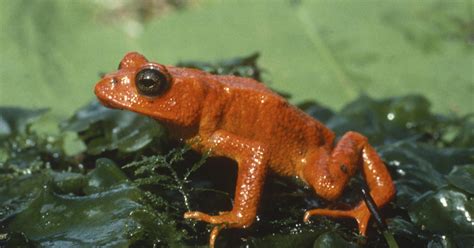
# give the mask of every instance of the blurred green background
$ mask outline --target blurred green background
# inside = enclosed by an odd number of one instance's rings
[[[322,1],[270,0],[266,1],[154,0],[85,0],[81,1],[49,0],[0,0],[0,106],[49,107],[55,117],[66,117],[95,97],[92,90],[101,73],[115,70],[120,60],[127,51],[139,51],[152,60],[167,64],[190,60],[213,61],[231,57],[247,55],[258,50],[262,54],[260,63],[266,70],[264,77],[271,87],[291,94],[294,103],[307,99],[313,99],[336,109],[363,93],[376,97],[394,96],[418,92],[432,101],[436,112],[464,114],[473,111],[474,81],[473,63],[474,25],[473,0],[429,1]]]

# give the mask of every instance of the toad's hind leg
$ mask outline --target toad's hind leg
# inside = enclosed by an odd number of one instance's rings
[[[330,154],[326,151],[319,150],[314,153],[310,160],[313,164],[308,164],[304,170],[304,176],[307,182],[311,185],[318,195],[329,200],[334,200],[339,197],[348,181],[355,173],[358,168],[362,165],[362,174],[370,190],[370,194],[378,207],[382,206],[386,204],[391,200],[395,193],[395,188],[389,173],[387,169],[373,147],[368,144],[367,138],[355,132],[349,132],[344,135]],[[362,200],[357,206],[350,210],[313,209],[305,213],[304,220],[308,221],[311,216],[318,215],[336,217],[346,217],[353,218],[357,221],[360,234],[365,235],[367,228],[367,224],[370,218],[370,212],[365,204]]]

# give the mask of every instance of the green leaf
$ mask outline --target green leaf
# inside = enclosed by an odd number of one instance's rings
[[[472,234],[464,234],[454,235],[454,239],[457,246],[457,247],[462,248],[469,248],[474,246],[474,234],[470,233]]]
[[[77,246],[100,245],[127,246],[129,243],[126,235],[127,229],[133,229],[138,227],[138,223],[129,217],[129,212],[141,206],[137,202],[139,198],[140,194],[137,189],[125,186],[114,190],[95,195],[83,196],[74,196],[58,195],[47,188],[42,191],[28,206],[25,210],[17,214],[13,220],[9,223],[8,228],[13,231],[25,233],[29,238],[37,241],[43,246]]]
[[[88,153],[96,155],[106,151],[118,150],[127,153],[135,152],[152,143],[153,140],[162,136],[163,132],[162,128],[155,120],[127,111],[114,110],[103,107],[98,101],[92,101],[91,103],[82,108],[66,121],[61,124],[61,128],[66,131],[72,131],[77,132],[79,136],[86,145]]]
[[[320,233],[308,232],[297,233],[292,235],[276,234],[271,235],[263,237],[259,239],[250,239],[249,244],[250,247],[266,248],[277,247],[281,248],[304,247],[311,247],[317,238]]]
[[[85,151],[87,147],[86,146],[75,132],[64,132],[62,138],[62,150],[63,148],[65,154],[69,156],[77,155]]]
[[[128,182],[126,175],[109,159],[100,159],[96,161],[98,167],[85,176],[79,173],[63,172],[56,172],[48,170],[18,178],[13,178],[2,183],[0,189],[0,221],[7,220],[7,245],[22,244],[36,244],[40,246],[94,246],[98,245],[120,247],[127,247],[138,242],[145,243],[149,233],[153,233],[154,237],[160,237],[161,240],[151,240],[149,245],[164,243],[170,245],[176,244],[182,238],[183,232],[177,229],[174,222],[164,213],[158,213],[142,201],[143,192]]]
[[[435,238],[429,242],[428,243],[427,247],[430,248],[455,248],[457,247],[450,236],[444,236],[446,237],[436,238]]]
[[[411,222],[400,217],[395,217],[395,218],[387,220],[389,230],[393,233],[398,237],[402,237],[408,239],[409,239],[412,244],[421,244],[430,238],[425,236],[423,232],[422,234],[415,224]]]
[[[207,63],[195,61],[186,61],[180,62],[175,66],[181,67],[185,67],[199,69],[213,74],[224,75],[233,75],[243,77],[248,77],[259,81],[263,80],[261,78],[262,69],[257,65],[257,61],[260,56],[260,54],[256,52],[247,56],[235,58],[219,61],[215,63]]]
[[[28,127],[36,120],[48,111],[47,109],[35,109],[37,110],[12,107],[0,107],[0,139],[16,134],[24,134],[28,131]]]
[[[380,154],[391,170],[397,186],[397,200],[399,207],[407,207],[425,192],[435,190],[448,184],[445,176],[454,165],[470,163],[474,162],[472,154],[474,154],[473,149],[459,148],[441,148],[413,141],[402,141],[394,144],[382,146],[378,149]]]
[[[98,193],[120,184],[122,184],[128,181],[128,178],[123,171],[120,170],[112,160],[105,158],[101,158],[96,161],[96,168],[90,172],[87,176],[87,185],[83,189],[84,193],[89,194]]]
[[[378,98],[415,92],[425,94],[433,104],[436,111],[466,113],[472,111],[473,78],[472,69],[473,51],[471,39],[472,25],[469,1],[442,1],[432,0],[412,2],[384,1],[376,5],[365,2],[299,1],[277,0],[271,1],[272,8],[268,8],[269,1],[217,1],[205,0],[195,4],[191,1],[172,1],[183,3],[182,11],[175,11],[168,1],[158,8],[149,7],[149,2],[125,2],[121,4],[111,4],[91,0],[68,2],[60,0],[3,0],[0,12],[0,26],[3,34],[0,40],[2,59],[0,65],[2,78],[0,96],[0,105],[7,105],[50,107],[56,115],[66,116],[93,97],[92,86],[99,78],[98,73],[112,71],[126,52],[139,50],[152,60],[174,65],[177,61],[202,59],[211,61],[259,51],[272,82],[272,88],[292,94],[294,103],[313,98],[332,108],[339,108],[363,91]],[[346,28],[349,22],[358,28]],[[209,18],[203,26],[202,16]],[[302,10],[307,18],[300,18]]]
[[[42,190],[43,186],[48,184],[52,180],[52,176],[47,171],[43,171],[34,175],[29,174],[11,178],[9,177],[0,177],[0,221],[4,221],[25,209],[30,201],[34,197]]]
[[[380,100],[376,100],[364,95],[363,95],[356,100],[348,104],[335,116],[327,121],[327,125],[333,130],[340,135],[348,131],[357,131],[369,137],[372,144],[376,144],[391,143],[397,140],[406,139],[421,138],[421,132],[430,129],[436,119],[429,109],[429,104],[426,98],[419,95],[411,95]]]
[[[314,101],[306,101],[304,102],[297,105],[297,106],[311,116],[316,119],[324,123],[328,122],[334,115],[335,114],[333,111],[326,107]]]
[[[466,165],[462,166],[455,166],[452,170],[447,177],[447,179],[449,183],[458,188],[472,195],[474,195],[474,165]]]
[[[1,241],[3,245],[4,243],[6,247],[34,247],[38,246],[38,244],[28,239],[24,233],[23,233],[12,232],[7,234],[3,234],[1,238],[0,239],[0,243]]]
[[[326,232],[328,233],[324,233],[318,237],[313,246],[313,248],[323,248],[342,247],[358,247],[358,246],[354,244],[343,239],[340,235],[335,232]]]
[[[432,232],[436,232],[452,234],[456,234],[463,233],[468,234],[474,232],[474,221],[471,216],[471,215],[474,210],[474,200],[469,198],[463,193],[447,188],[443,188],[437,191],[428,191],[415,202],[411,206],[408,212],[412,221],[417,225]]]
[[[45,188],[49,186],[54,188],[54,193],[67,194],[71,194],[80,195],[84,194],[84,188],[88,184],[88,180],[83,174],[79,173],[63,171],[64,172],[50,171],[48,173],[53,179],[47,183],[45,183],[43,187]]]

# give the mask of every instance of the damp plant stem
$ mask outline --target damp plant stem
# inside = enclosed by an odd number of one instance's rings
[[[369,191],[366,184],[362,183],[361,187],[361,191],[364,201],[366,204],[369,210],[377,225],[382,231],[387,243],[389,247],[390,248],[397,248],[399,247],[396,241],[391,233],[390,233],[384,220],[380,214],[380,212]]]
[[[393,235],[390,231],[386,230],[383,233],[384,236],[387,243],[389,247],[390,248],[399,248],[399,247]]]

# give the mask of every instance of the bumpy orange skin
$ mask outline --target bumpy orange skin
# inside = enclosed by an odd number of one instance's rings
[[[214,246],[215,239],[222,228],[245,228],[251,225],[255,218],[260,199],[263,184],[268,170],[280,175],[298,177],[311,186],[318,195],[331,201],[338,198],[350,178],[360,169],[370,189],[370,194],[378,206],[383,206],[393,198],[395,191],[390,175],[380,158],[363,135],[350,131],[342,137],[338,143],[334,144],[335,135],[332,131],[255,80],[232,76],[218,76],[194,69],[173,67],[150,62],[143,55],[133,52],[127,54],[122,60],[118,71],[105,75],[95,87],[95,94],[104,105],[112,108],[125,109],[145,115],[160,121],[168,130],[171,137],[189,144],[197,151],[202,153],[210,151],[211,156],[225,156],[237,161],[239,168],[233,209],[216,216],[211,216],[201,212],[186,212],[184,217],[204,221],[215,225],[210,237],[210,245]],[[135,76],[141,69],[150,66],[158,67],[170,80],[170,85],[167,91],[157,97],[142,96],[136,89]],[[360,233],[365,234],[370,214],[363,201],[353,209],[348,211],[321,209],[308,210],[304,217],[305,222],[313,215],[355,218],[358,223]]]

